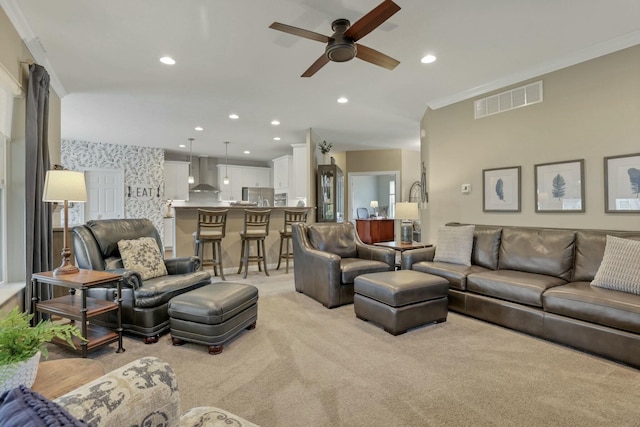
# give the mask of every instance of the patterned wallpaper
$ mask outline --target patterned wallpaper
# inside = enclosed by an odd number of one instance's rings
[[[154,224],[162,237],[163,233],[163,199],[153,194],[149,197],[137,197],[135,191],[128,197],[129,187],[136,188],[143,186],[148,186],[154,188],[160,188],[160,196],[164,187],[164,150],[155,148],[111,144],[72,140],[61,140],[61,164],[68,169],[81,171],[87,169],[119,169],[124,171],[124,212],[125,218],[149,218]],[[69,224],[81,224],[81,211],[83,207],[78,204],[69,210]]]

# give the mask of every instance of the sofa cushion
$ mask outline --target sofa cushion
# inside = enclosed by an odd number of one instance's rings
[[[202,271],[196,271],[196,272],[163,276],[158,277],[144,281],[143,285],[138,288],[134,291],[136,307],[156,307],[166,303],[175,296],[198,288],[211,282],[211,276],[210,272]]]
[[[505,227],[502,232],[499,260],[499,270],[512,270],[553,276],[570,281],[573,264],[573,256],[575,244],[575,231],[556,229],[534,229],[514,227]]]
[[[495,271],[498,267],[499,251],[501,239],[502,228],[498,227],[482,226],[476,226],[474,232],[474,240],[471,258],[473,264],[488,268]]]
[[[435,250],[434,262],[446,262],[470,266],[471,264],[471,254],[473,246],[473,236],[475,225],[466,225],[464,226],[439,226],[438,231],[437,244]]]
[[[342,258],[340,261],[341,279],[342,285],[353,284],[356,277],[362,274],[389,271],[389,266],[386,262],[356,258]]]
[[[139,272],[143,280],[168,275],[165,264],[156,241],[150,237],[143,237],[135,240],[122,240],[118,242],[118,246],[125,268]]]
[[[533,273],[509,270],[497,270],[471,274],[467,278],[467,290],[476,293],[508,301],[536,307],[542,307],[542,296],[543,292],[550,288],[561,285],[566,283],[566,281],[556,277]]]
[[[590,283],[594,286],[640,295],[640,241],[619,238],[614,236],[607,235],[605,249],[602,261],[593,281]]]
[[[335,254],[345,258],[355,257],[357,253],[357,249],[355,235],[355,228],[347,224],[340,226],[333,224],[326,226],[313,224],[308,227],[308,235],[311,245],[318,250]]]
[[[640,333],[640,296],[619,292],[612,290],[591,286],[589,282],[574,282],[555,287],[543,293],[543,307],[545,311],[556,314],[611,327],[634,333]]]
[[[0,427],[14,427],[21,426],[38,427],[87,426],[89,425],[74,418],[68,411],[56,403],[49,400],[40,394],[22,385],[13,389],[8,390],[0,395]]]
[[[463,290],[467,290],[467,276],[470,274],[483,272],[488,270],[487,268],[477,265],[468,266],[457,264],[437,262],[427,261],[422,261],[412,265],[412,270],[418,271],[443,277],[449,281],[449,286],[454,289]]]

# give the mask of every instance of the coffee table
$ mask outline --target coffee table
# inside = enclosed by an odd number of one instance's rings
[[[66,358],[41,362],[38,367],[38,370],[35,382],[31,388],[51,400],[61,396],[105,374],[104,366],[98,361],[85,358]]]

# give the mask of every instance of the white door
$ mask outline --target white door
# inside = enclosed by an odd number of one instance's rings
[[[85,206],[84,213],[85,217],[83,222],[94,219],[103,219],[124,218],[124,178],[122,170],[105,169],[85,170],[85,178],[87,189],[87,196],[88,200]]]

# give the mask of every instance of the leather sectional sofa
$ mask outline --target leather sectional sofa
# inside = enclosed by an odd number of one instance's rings
[[[640,241],[640,232],[620,231],[559,229],[510,226],[495,226],[475,225],[470,266],[434,261],[436,247],[407,251],[403,253],[402,269],[411,269],[444,277],[450,282],[449,310],[467,315],[640,368],[640,295],[597,287],[590,285],[603,259],[607,235]]]

